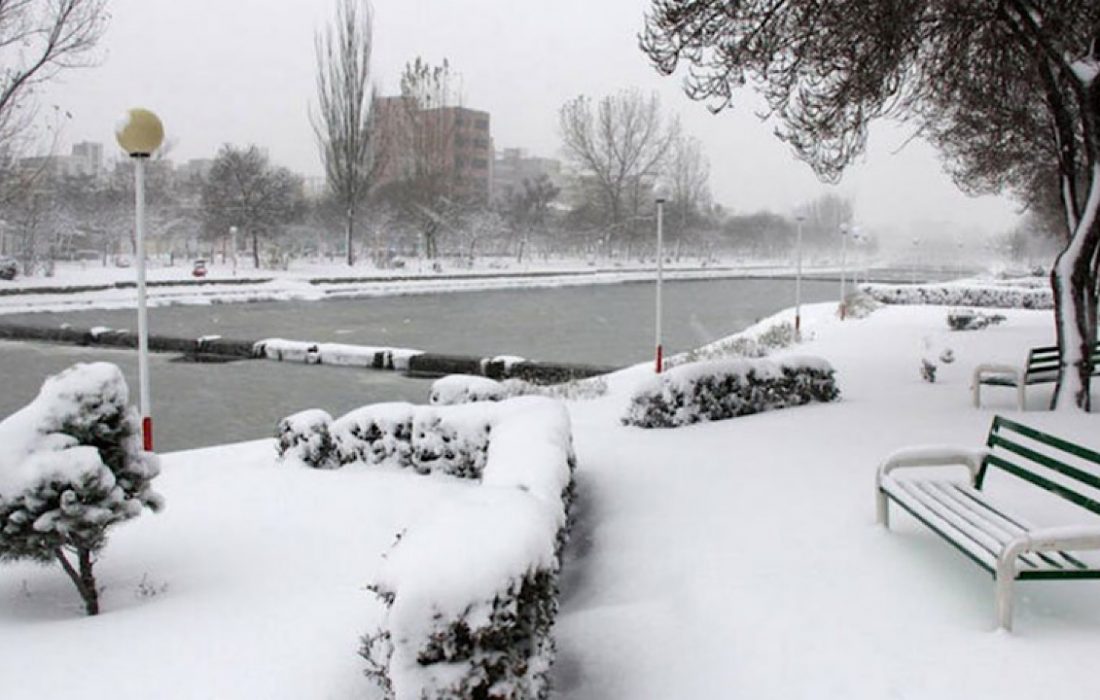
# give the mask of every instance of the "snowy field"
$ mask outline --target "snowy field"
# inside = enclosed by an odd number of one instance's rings
[[[614,375],[607,397],[569,404],[577,454],[578,520],[565,564],[554,696],[563,700],[698,698],[1029,698],[1043,692],[1059,698],[1092,698],[1091,666],[1100,650],[1100,581],[1019,583],[1014,633],[995,632],[992,579],[909,516],[896,512],[892,532],[874,525],[874,472],[879,461],[892,450],[921,442],[978,447],[998,411],[1098,449],[1097,416],[1042,411],[1050,386],[1030,391],[1030,413],[1016,415],[1012,390],[987,389],[980,411],[970,407],[969,374],[980,361],[1022,362],[1028,347],[1052,342],[1051,312],[1005,311],[1006,322],[979,331],[949,332],[945,307],[883,307],[865,319],[839,322],[828,304],[803,308],[806,342],[788,352],[821,356],[836,368],[841,400],[670,430],[630,429],[619,424],[633,388],[650,370],[642,366]],[[19,564],[0,568],[0,669],[4,698],[89,697],[98,698],[330,698],[379,697],[362,676],[357,639],[377,622],[383,609],[365,589],[396,533],[410,520],[439,508],[461,483],[391,471],[306,471],[275,465],[272,440],[166,455],[155,485],[168,507],[119,526],[98,567],[105,614],[85,619],[73,586],[60,571]],[[987,487],[1042,522],[1047,505],[1000,473],[992,474]],[[956,361],[940,365],[936,383],[921,381],[920,359],[952,349]]]

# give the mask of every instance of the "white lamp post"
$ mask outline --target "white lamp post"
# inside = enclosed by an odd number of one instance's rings
[[[653,192],[656,204],[657,224],[657,256],[655,337],[656,359],[655,370],[659,375],[663,369],[662,314],[663,251],[663,206],[668,196],[668,189],[662,181],[656,181]]]
[[[230,242],[232,258],[232,272],[235,277],[237,270],[237,239],[238,227],[234,225],[229,228],[230,236]]]
[[[796,279],[795,294],[796,298],[795,331],[796,342],[801,340],[800,329],[801,288],[802,268],[802,244],[804,215],[796,215],[797,227],[796,256]]]
[[[915,237],[912,239],[913,251],[913,260],[911,274],[911,284],[916,284],[917,270],[919,256],[918,252],[919,244],[919,237]]]
[[[846,291],[846,254],[848,234],[848,223],[843,223],[840,227],[840,234],[842,242],[842,251],[840,285],[840,303],[839,305],[840,319],[844,321],[846,313],[845,305]]]
[[[147,451],[153,451],[153,431],[150,401],[148,367],[148,341],[145,274],[145,163],[153,152],[160,146],[164,136],[163,127],[158,117],[148,110],[138,108],[129,110],[125,118],[116,128],[116,138],[120,146],[134,161],[135,182],[138,313],[139,391],[142,422],[143,447]]]

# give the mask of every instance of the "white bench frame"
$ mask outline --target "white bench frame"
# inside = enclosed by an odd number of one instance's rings
[[[1021,554],[1066,550],[1100,549],[1100,526],[1064,526],[1031,529],[1008,540],[996,554],[996,561],[994,569],[996,615],[999,627],[1009,631],[1012,629],[1013,608],[1013,583],[1018,577],[1017,563]],[[983,463],[990,451],[986,449],[947,448],[939,446],[917,446],[900,450],[887,457],[879,466],[875,478],[876,500],[876,521],[884,527],[889,528],[888,491],[895,480],[892,474],[895,470],[916,467],[963,466],[969,471],[969,484],[973,487]],[[950,525],[950,514],[947,508],[938,509],[928,502],[920,502],[921,506],[928,508],[932,516]],[[964,552],[969,548],[947,532],[950,528],[938,529],[926,523]]]

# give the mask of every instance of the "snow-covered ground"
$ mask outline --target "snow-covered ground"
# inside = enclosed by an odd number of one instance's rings
[[[600,263],[578,260],[541,261],[519,264],[513,261],[488,263],[483,260],[473,267],[458,267],[445,263],[437,272],[428,266],[381,270],[367,266],[350,268],[345,265],[297,263],[287,270],[258,270],[239,268],[235,275],[230,265],[212,265],[199,285],[187,265],[151,266],[148,271],[148,302],[150,306],[191,305],[261,301],[308,300],[516,288],[533,288],[615,283],[653,279],[653,262]],[[108,309],[131,308],[136,306],[135,271],[131,268],[104,267],[94,263],[60,263],[54,276],[19,277],[11,282],[0,281],[0,315],[36,311],[76,311],[94,308]],[[790,264],[740,263],[735,267],[701,264],[698,259],[687,259],[667,265],[666,279],[705,279],[793,273]]]
[[[864,320],[838,321],[830,304],[802,308],[806,341],[787,352],[822,357],[836,367],[841,400],[663,431],[627,427],[619,423],[634,386],[649,373],[648,364],[613,375],[606,397],[569,403],[577,454],[578,520],[565,564],[555,698],[571,699],[760,698],[977,698],[1093,698],[1092,665],[1100,649],[1100,581],[1030,582],[1018,585],[1015,632],[995,632],[992,579],[902,512],[888,533],[874,524],[873,478],[878,461],[899,447],[920,443],[981,445],[993,414],[1003,412],[1097,449],[1097,417],[1042,411],[1050,385],[1031,390],[1030,413],[1015,415],[1013,391],[986,390],[980,411],[970,407],[969,374],[980,361],[1022,362],[1028,347],[1052,342],[1051,312],[1005,311],[1006,322],[979,331],[949,332],[944,307],[882,307]],[[461,483],[391,471],[308,471],[276,466],[272,440],[165,455],[155,487],[166,499],[166,510],[120,525],[96,570],[104,587],[102,616],[85,619],[73,587],[60,571],[20,564],[0,566],[0,674],[3,697],[314,698],[379,697],[362,676],[357,638],[379,620],[381,606],[364,590],[396,532],[409,520],[438,508]],[[986,485],[1042,522],[1047,503],[995,472]],[[956,361],[939,366],[936,383],[921,381],[920,358],[938,356],[949,347]]]

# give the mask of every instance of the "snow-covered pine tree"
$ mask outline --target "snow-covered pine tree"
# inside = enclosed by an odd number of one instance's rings
[[[79,591],[89,616],[99,612],[98,592],[92,570],[97,556],[105,545],[109,526],[140,514],[143,505],[157,511],[164,505],[161,497],[152,490],[150,481],[160,472],[156,456],[141,450],[137,412],[128,405],[128,389],[119,367],[109,363],[78,364],[46,380],[34,402],[0,422],[0,561],[27,559],[48,563],[57,560]]]

